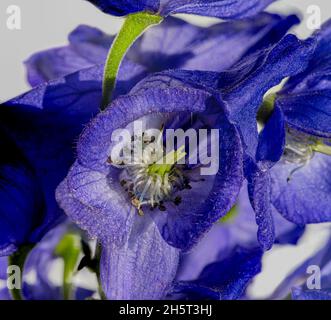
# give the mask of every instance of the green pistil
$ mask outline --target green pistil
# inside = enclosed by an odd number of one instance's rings
[[[231,210],[217,222],[222,223],[229,223],[233,222],[233,221],[237,216],[239,212],[238,213],[238,209],[237,206],[233,206]]]
[[[312,146],[312,150],[316,152],[322,153],[328,155],[330,155],[331,157],[331,146],[327,145],[322,142],[318,141],[320,142],[318,142],[314,145]]]
[[[160,161],[149,166],[148,170],[148,174],[151,175],[158,175],[164,178],[166,174],[171,172],[172,169],[175,164],[186,156],[186,154],[184,150],[185,149],[184,145],[177,150],[177,151],[173,150],[163,157]]]

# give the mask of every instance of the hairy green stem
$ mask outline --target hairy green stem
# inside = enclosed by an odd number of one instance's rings
[[[104,110],[107,106],[112,98],[112,94],[116,84],[116,80],[121,63],[128,50],[132,45],[150,26],[159,24],[163,19],[161,16],[155,15],[145,12],[141,12],[135,14],[129,15],[126,19],[119,33],[115,39],[109,52],[104,70],[103,89],[103,97],[101,109]]]

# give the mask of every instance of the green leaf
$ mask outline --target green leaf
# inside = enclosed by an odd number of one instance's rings
[[[76,268],[81,250],[81,246],[80,239],[78,235],[71,233],[65,235],[58,244],[55,250],[55,254],[64,259],[64,263],[63,284],[63,288],[64,300],[68,300],[72,299],[72,279],[76,271]]]
[[[155,15],[145,12],[141,12],[135,14],[129,15],[126,19],[109,52],[104,71],[103,88],[103,99],[101,109],[104,110],[110,101],[116,84],[116,80],[121,63],[128,50],[132,45],[150,26],[159,24],[163,19],[161,16]]]

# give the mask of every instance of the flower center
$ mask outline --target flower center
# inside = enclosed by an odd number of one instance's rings
[[[178,191],[191,188],[188,177],[183,172],[184,165],[177,163],[185,158],[184,146],[176,150],[169,152],[165,155],[165,149],[162,142],[162,135],[156,139],[145,134],[141,137],[133,136],[131,142],[126,151],[130,148],[130,152],[126,152],[127,155],[120,161],[112,160],[111,164],[116,167],[123,169],[120,175],[120,181],[121,185],[129,195],[132,205],[137,208],[139,215],[144,215],[143,209],[148,208],[151,210],[157,208],[161,211],[166,211],[166,202],[171,202],[178,206],[181,202],[181,197],[175,195]]]
[[[284,152],[282,159],[285,163],[290,164],[297,164],[298,166],[292,170],[287,180],[290,181],[294,173],[301,169],[310,162],[313,158],[316,152],[321,153],[328,155],[331,155],[331,147],[326,141],[322,141],[316,137],[306,134],[297,131],[292,129],[288,128],[286,134],[286,144]]]

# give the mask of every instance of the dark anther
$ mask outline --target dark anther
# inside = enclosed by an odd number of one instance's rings
[[[123,188],[126,183],[127,183],[126,180],[121,180],[120,183]]]
[[[107,159],[107,163],[112,164],[113,163],[111,158],[110,155]]]
[[[182,198],[179,196],[178,196],[174,199],[174,203],[177,207],[182,201]]]
[[[159,210],[162,211],[166,211],[166,207],[165,206],[160,204],[159,206]]]

